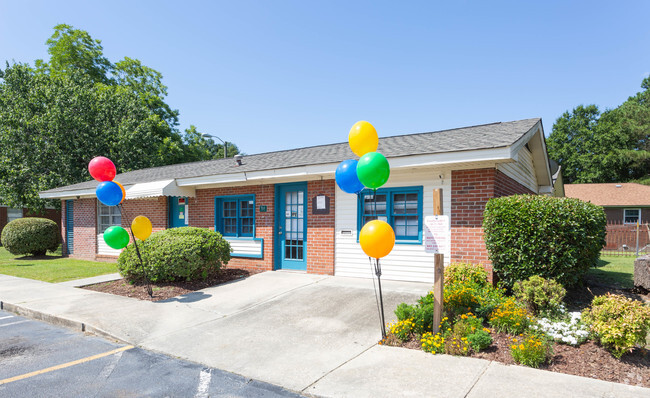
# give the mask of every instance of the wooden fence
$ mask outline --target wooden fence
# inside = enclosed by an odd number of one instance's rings
[[[611,222],[607,224],[606,243],[602,250],[602,254],[609,255],[633,256],[640,255],[650,254],[650,226],[647,224],[628,224]]]

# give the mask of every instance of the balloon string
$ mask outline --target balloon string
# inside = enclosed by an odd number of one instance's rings
[[[384,328],[383,319],[382,321],[381,312],[379,301],[379,298],[376,285],[375,283],[375,279],[374,275],[372,277],[374,293],[375,293],[376,303],[377,308],[378,312],[378,316],[380,324],[383,333]],[[368,257],[372,275],[373,274],[377,273],[372,271],[376,271],[376,269],[372,262],[372,258],[370,256]],[[382,338],[386,337],[385,336],[382,332]]]
[[[150,297],[153,298],[153,291],[146,273],[146,271],[137,243],[136,238],[131,227],[128,227],[130,231],[139,261],[143,272],[143,276],[145,281],[147,285],[147,291]],[[126,210],[123,209],[123,206],[120,202],[117,206],[121,216],[121,219],[126,219],[128,226],[128,218],[126,218]]]

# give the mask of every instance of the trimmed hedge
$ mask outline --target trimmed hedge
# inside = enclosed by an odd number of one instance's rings
[[[153,282],[167,282],[181,280],[187,281],[206,278],[218,272],[222,266],[229,262],[231,249],[229,243],[222,238],[221,234],[204,228],[187,227],[169,229],[154,233],[144,241],[138,241],[138,246],[148,278]],[[118,268],[121,275],[131,282],[138,282],[143,280],[142,268],[139,261],[134,244],[130,243],[120,255],[118,259]]]
[[[489,200],[485,208],[483,225],[485,242],[495,274],[504,287],[511,288],[515,282],[537,275],[549,279],[553,279],[565,286],[571,286],[579,281],[589,268],[596,265],[601,250],[605,243],[606,227],[606,217],[602,207],[573,198],[561,198],[533,195],[513,195]]]
[[[44,256],[48,250],[55,251],[58,247],[61,241],[59,228],[56,222],[44,218],[28,217],[14,220],[5,225],[3,229],[0,238],[4,247],[13,255],[18,255],[31,254],[35,256]]]

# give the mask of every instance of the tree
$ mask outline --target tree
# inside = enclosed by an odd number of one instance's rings
[[[6,66],[5,70],[0,70],[0,194],[3,204],[15,207],[29,207],[35,210],[43,209],[46,203],[38,198],[39,191],[90,180],[86,165],[93,157],[101,155],[111,158],[116,164],[120,172],[177,163],[219,158],[219,146],[201,136],[194,125],[183,134],[177,130],[179,113],[166,103],[167,88],[162,82],[162,74],[142,64],[139,60],[126,57],[113,65],[104,56],[100,41],[92,39],[87,32],[75,29],[68,25],[57,25],[51,38],[47,42],[50,61],[37,60],[35,68],[20,63]],[[61,205],[57,200],[52,205]]]
[[[88,33],[82,30],[78,30],[69,25],[63,24],[59,24],[54,27],[55,32],[46,42],[51,61],[47,63],[42,60],[36,60],[36,66],[40,71],[54,75],[70,74],[79,72],[86,75],[94,82],[108,83],[109,81],[107,74],[112,70],[113,66],[108,59],[103,56],[103,48],[101,45],[101,41],[92,39]]]
[[[650,78],[645,78],[642,84],[643,91],[630,98],[619,107],[600,113],[596,105],[578,106],[571,112],[566,112],[556,120],[551,134],[547,140],[548,155],[562,165],[563,179],[569,183],[586,183],[625,182],[647,177],[650,172],[650,93]]]

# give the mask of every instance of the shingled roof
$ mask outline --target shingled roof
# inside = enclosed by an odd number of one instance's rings
[[[237,166],[231,158],[171,165],[138,170],[119,174],[115,179],[124,185],[165,180],[278,169],[301,166],[336,163],[355,157],[347,142],[244,156],[242,165]],[[388,158],[392,158],[417,155],[499,148],[511,146],[533,128],[541,120],[538,118],[506,122],[502,122],[431,132],[379,138],[379,151]],[[98,183],[92,180],[85,182],[43,191],[43,194],[94,188]]]
[[[567,197],[575,198],[601,206],[650,206],[650,186],[634,183],[601,183],[597,184],[570,184],[564,185],[565,195]]]

